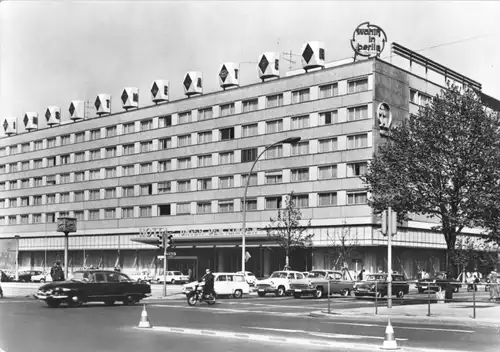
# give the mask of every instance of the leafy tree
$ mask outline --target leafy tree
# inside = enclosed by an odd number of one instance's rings
[[[328,244],[331,249],[336,256],[337,257],[334,266],[336,268],[338,264],[342,267],[346,266],[343,264],[348,261],[351,257],[357,253],[356,250],[359,245],[359,241],[356,236],[356,235],[352,233],[350,228],[344,227],[339,231],[327,232]]]
[[[478,94],[469,88],[461,89],[454,85],[449,85],[448,89],[444,89],[432,101],[430,105],[420,109],[418,116],[411,116],[400,125],[392,129],[389,137],[374,157],[363,180],[372,196],[369,202],[377,214],[390,206],[398,213],[398,220],[408,219],[411,214],[425,215],[439,220],[439,224],[433,228],[443,233],[447,246],[447,267],[449,263],[449,256],[455,249],[457,237],[467,227],[500,228],[498,199],[500,194],[499,178],[500,168],[500,123],[498,114],[485,111]],[[490,236],[499,239],[498,232],[490,231]]]
[[[477,258],[479,248],[476,243],[475,239],[470,236],[462,236],[457,238],[454,249],[450,256],[450,259],[453,264],[456,265],[459,272],[465,269],[471,260]]]
[[[285,252],[285,268],[290,268],[289,259],[292,252],[297,248],[305,248],[310,242],[313,236],[314,235],[307,232],[311,225],[311,220],[309,220],[305,226],[301,225],[302,215],[301,211],[296,206],[294,200],[294,194],[293,191],[288,195],[286,196],[284,209],[278,209],[278,213],[275,218],[271,217],[270,222],[266,228],[268,238],[276,242]]]

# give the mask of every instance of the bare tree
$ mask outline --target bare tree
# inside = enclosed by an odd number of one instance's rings
[[[268,238],[276,242],[285,252],[285,268],[290,268],[289,259],[292,252],[297,248],[305,248],[307,244],[311,241],[313,234],[307,232],[311,225],[311,219],[305,225],[301,225],[302,215],[301,211],[295,206],[294,195],[293,191],[288,195],[286,196],[284,209],[279,209],[276,218],[271,217],[269,225],[266,228]]]
[[[334,267],[335,269],[339,263],[342,268],[345,267],[344,263],[350,258],[357,253],[356,251],[356,247],[359,246],[359,241],[356,236],[356,235],[351,232],[351,229],[344,226],[340,231],[327,232],[328,246],[332,250],[336,257]],[[345,226],[345,220],[344,223]]]

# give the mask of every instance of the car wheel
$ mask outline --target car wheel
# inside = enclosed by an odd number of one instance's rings
[[[341,292],[341,296],[346,297],[350,296],[350,290],[348,289],[343,289]]]
[[[302,295],[299,293],[294,293],[293,296],[295,299],[300,299]]]
[[[108,300],[104,302],[106,306],[113,306],[115,302],[114,300]]]
[[[279,286],[276,292],[276,296],[279,297],[284,297],[286,294],[285,288],[283,286]]]
[[[265,297],[265,292],[258,292],[258,296],[261,297]]]
[[[375,295],[377,298],[381,298],[382,297],[382,293],[379,291],[377,291]]]
[[[403,291],[399,291],[397,294],[397,298],[403,299],[404,297],[404,293]]]
[[[131,296],[128,296],[124,297],[122,301],[123,305],[132,305],[136,303],[136,300]]]
[[[172,279],[171,282],[171,284],[175,284],[176,283],[175,279]]]
[[[68,302],[68,306],[72,308],[80,307],[82,305],[82,301],[81,300],[77,295],[71,296]]]
[[[61,302],[59,301],[46,301],[47,305],[51,308],[57,308],[59,307]]]
[[[459,287],[455,287],[453,291],[454,293],[458,293],[459,291]]]
[[[40,283],[45,283],[45,279],[41,278],[43,279],[40,279]]]
[[[314,296],[317,300],[318,299],[322,298],[324,293],[323,294],[323,289],[321,288],[316,288],[316,291],[314,292]]]
[[[242,290],[239,290],[239,289],[235,291],[233,295],[234,297],[234,298],[238,299],[242,298],[243,294]]]

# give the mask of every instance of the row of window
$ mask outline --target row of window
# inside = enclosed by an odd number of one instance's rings
[[[111,126],[104,129],[104,137],[100,129],[90,130],[87,137],[85,131],[74,134],[74,139],[73,141],[70,134],[60,136],[60,146],[96,140],[102,138],[108,138],[116,136],[118,132],[117,126]],[[52,137],[44,140],[39,140],[32,142],[33,146],[29,143],[21,144],[19,149],[18,145],[13,145],[9,147],[9,154],[4,147],[0,149],[0,156],[11,155],[50,148],[56,147],[56,137]],[[347,82],[347,93],[352,94],[368,90],[368,78],[364,77]],[[338,83],[331,83],[319,87],[319,99],[327,98],[339,95]],[[305,88],[291,92],[291,104],[306,102],[310,100],[310,88]],[[266,96],[266,108],[272,108],[284,105],[283,93]],[[255,111],[259,109],[258,98],[253,98],[248,100],[242,101],[242,112],[245,113]],[[219,116],[222,117],[235,114],[235,102],[219,105]],[[197,121],[210,119],[214,117],[214,107],[210,107],[197,110]],[[178,112],[178,124],[181,124],[193,122],[193,115],[192,111]],[[139,121],[138,132],[147,131],[153,129],[153,119]],[[160,117],[158,127],[160,128],[167,127],[172,125],[172,116],[169,115]],[[123,129],[122,134],[136,133],[136,126],[135,122],[123,124]]]
[[[155,206],[136,206],[137,214],[132,207],[112,208],[81,210],[70,212],[59,212],[58,217],[69,216],[75,216],[79,221],[111,219],[116,219],[119,211],[122,219],[138,217],[166,216],[175,215],[188,215],[220,213],[228,213],[235,212],[235,200],[221,200],[217,201],[188,202],[165,204],[159,204]],[[336,192],[324,192],[326,193],[308,194],[295,194],[293,200],[297,208],[304,208],[311,207],[310,199],[317,195],[317,206],[338,206],[338,198]],[[284,205],[284,197],[280,196],[273,196],[269,197],[263,197],[263,208],[259,210],[257,198],[246,200],[246,211],[252,211],[281,209]],[[7,225],[38,223],[45,222],[42,213],[35,214],[13,215],[0,218]],[[367,200],[367,193],[364,191],[356,191],[352,192],[347,192],[347,205],[357,205],[366,204]],[[44,213],[46,223],[55,222],[57,218],[56,213]],[[155,215],[152,214],[155,207],[156,209]]]

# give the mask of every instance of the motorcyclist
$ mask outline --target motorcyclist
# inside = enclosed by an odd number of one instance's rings
[[[211,270],[207,268],[206,270],[206,274],[202,277],[201,281],[204,281],[205,283],[203,290],[203,294],[205,298],[206,297],[210,294],[212,294],[215,299],[214,284],[214,276],[211,272]]]

